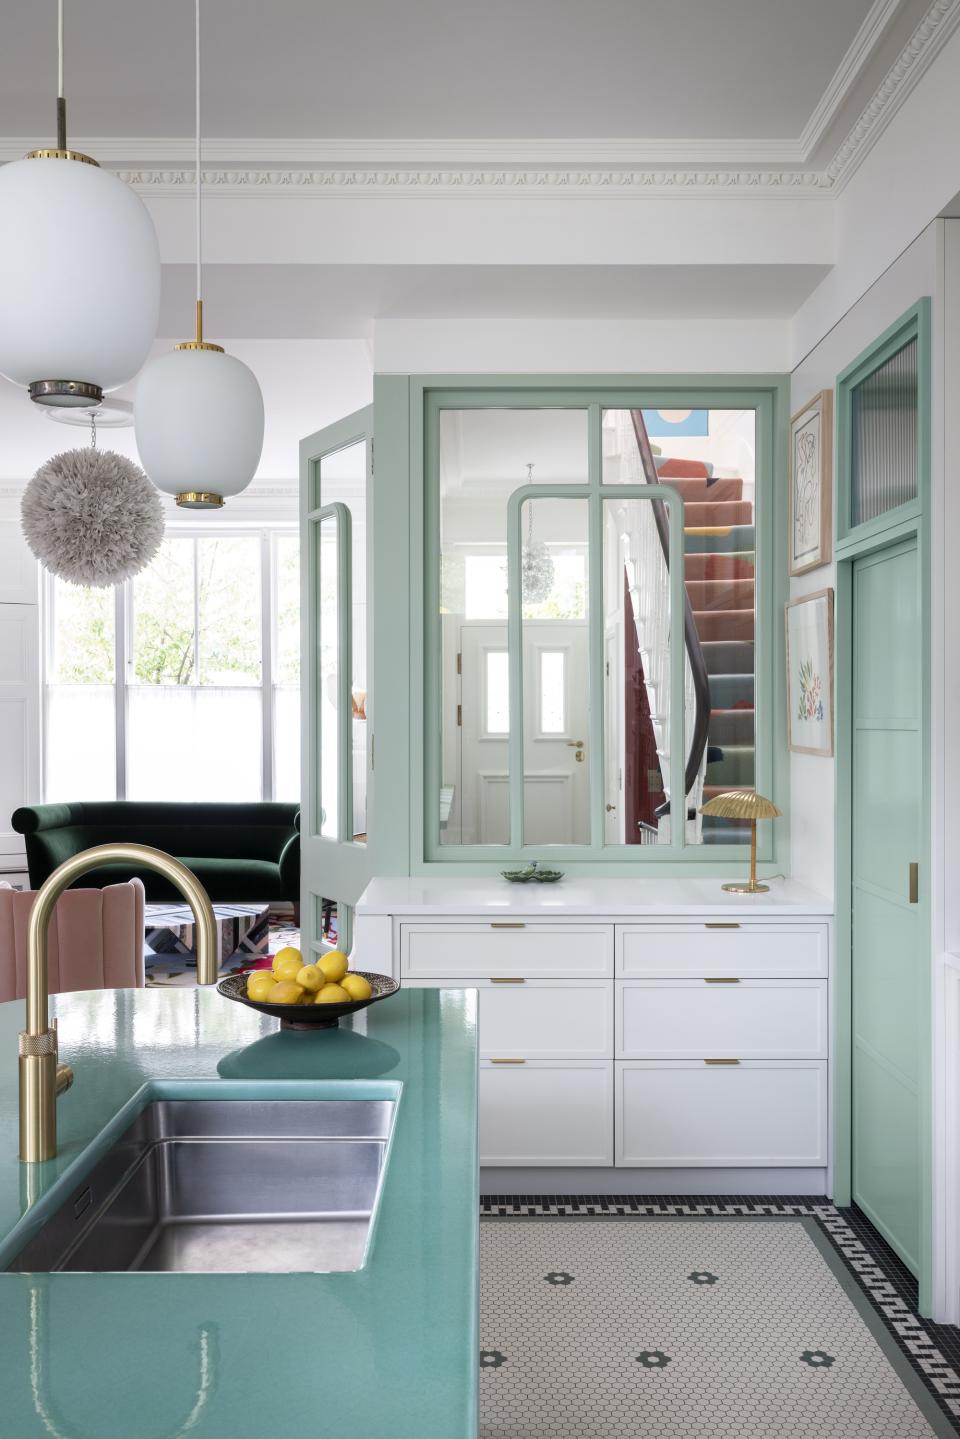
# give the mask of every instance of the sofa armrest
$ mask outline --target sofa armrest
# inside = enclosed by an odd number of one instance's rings
[[[73,821],[72,806],[67,804],[49,804],[30,807],[21,807],[14,811],[11,821],[14,831],[23,834],[33,834],[46,830],[69,826]]]
[[[298,832],[290,838],[284,847],[279,859],[279,866],[281,881],[286,898],[296,902],[300,899],[300,836]]]

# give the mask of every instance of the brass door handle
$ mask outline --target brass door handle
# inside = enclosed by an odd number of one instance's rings
[[[704,928],[717,930],[722,929],[739,929],[741,925],[737,922],[705,922]]]
[[[607,803],[605,807],[607,813],[612,812],[616,810],[616,805]]]
[[[705,977],[704,982],[708,984],[739,984],[741,979],[734,977]]]
[[[703,1061],[705,1065],[714,1066],[735,1066],[740,1064],[740,1060],[735,1058],[705,1058]]]
[[[493,976],[490,982],[493,984],[524,984],[526,980],[522,977],[513,977]]]
[[[565,742],[567,746],[581,749],[585,747],[585,742],[582,738],[577,740]]]
[[[523,929],[526,927],[525,922],[491,922],[490,927],[494,929]]]
[[[492,1058],[489,1063],[496,1065],[520,1065],[525,1064],[526,1060],[522,1058]]]
[[[911,862],[909,866],[908,887],[908,902],[916,905],[919,901],[919,867],[917,862]]]

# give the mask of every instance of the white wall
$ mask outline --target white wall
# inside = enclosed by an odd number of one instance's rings
[[[532,373],[613,373],[644,374],[726,372],[786,372],[790,366],[790,322],[785,318],[696,318],[681,316],[671,319],[544,319],[540,318],[377,320],[374,327],[374,360],[377,373]],[[722,285],[722,270],[716,282]]]
[[[938,225],[932,223],[814,347],[791,375],[791,413],[796,413],[819,391],[833,387],[838,374],[903,312],[924,295],[936,295],[938,287]],[[791,800],[790,811],[792,871],[796,879],[831,897],[834,891],[834,760],[799,754],[790,754]],[[791,598],[835,585],[835,567],[832,563],[790,581]]]

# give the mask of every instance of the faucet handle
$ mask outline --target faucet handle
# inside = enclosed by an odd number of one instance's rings
[[[44,1032],[39,1034],[31,1034],[25,1031],[19,1032],[19,1056],[24,1057],[41,1057],[49,1055],[58,1056],[58,1035],[55,1027]]]

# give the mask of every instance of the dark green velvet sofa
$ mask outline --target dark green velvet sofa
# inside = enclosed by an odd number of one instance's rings
[[[31,887],[36,889],[62,861],[85,849],[102,843],[131,842],[152,846],[174,855],[197,875],[214,903],[249,903],[257,901],[299,901],[300,871],[299,805],[290,803],[91,802],[17,808],[12,817],[13,829],[24,835]],[[180,898],[170,884],[154,872],[117,864],[90,871],[77,882],[84,887],[99,887],[137,877],[143,881],[148,902]]]

